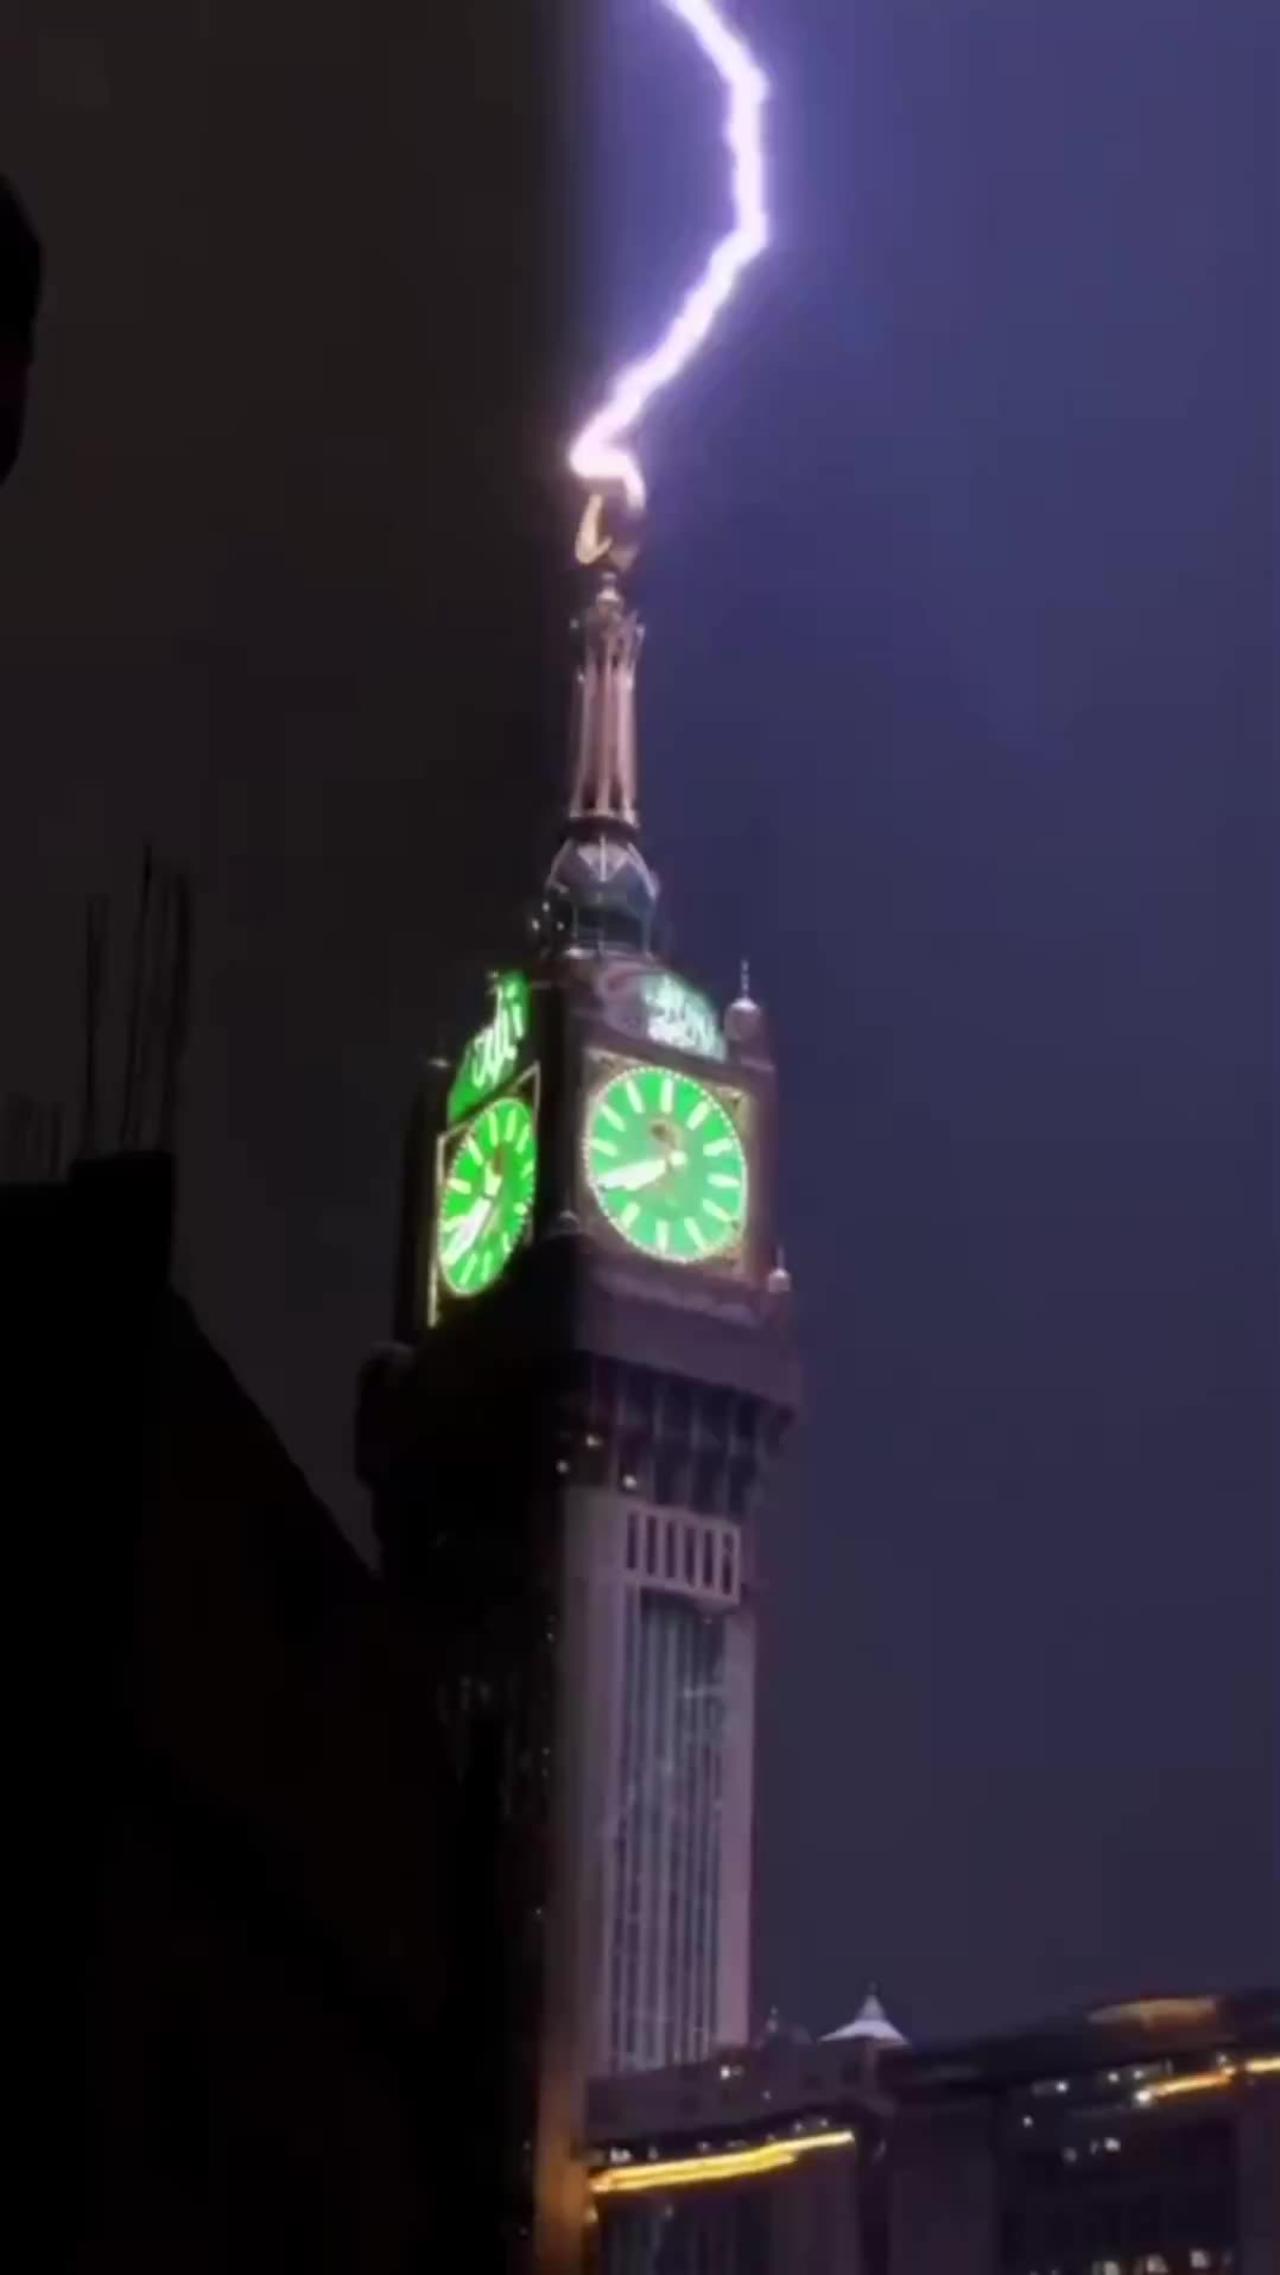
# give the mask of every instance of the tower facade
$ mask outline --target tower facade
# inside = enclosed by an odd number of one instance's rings
[[[794,1405],[789,1283],[778,1265],[774,1210],[775,1076],[764,1016],[744,992],[724,1015],[659,954],[658,884],[640,844],[634,695],[641,629],[614,575],[604,572],[582,616],[565,823],[535,917],[526,966],[495,978],[490,1017],[424,1103],[410,1161],[398,1341],[366,1373],[359,1440],[390,1576],[415,1609],[468,1825],[460,1925],[463,1974],[475,1984],[476,2092],[504,2146],[504,2265],[573,2266],[585,2211],[578,2149],[587,2076],[695,2060],[748,2034],[755,1667],[755,1527],[762,1489]]]

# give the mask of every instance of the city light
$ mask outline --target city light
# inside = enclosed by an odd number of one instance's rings
[[[727,95],[724,129],[733,217],[731,227],[714,245],[702,273],[679,304],[665,332],[646,356],[625,367],[614,379],[604,401],[577,436],[569,451],[569,467],[584,481],[596,487],[620,486],[633,511],[644,505],[645,483],[636,455],[626,443],[654,397],[674,380],[698,351],[733,294],[743,272],[763,250],[768,238],[762,117],[768,83],[740,35],[732,30],[713,0],[661,0],[684,23],[721,78]]]
[[[1142,2105],[1197,2092],[1221,2088],[1231,2083],[1237,2073],[1234,2067],[1220,2069],[1167,2079],[1138,2091],[1136,2099]]]
[[[1134,2097],[1141,2106],[1177,2097],[1222,2088],[1243,2076],[1256,2076],[1280,2073],[1280,2054],[1246,2058],[1242,2063],[1222,2062],[1216,2069],[1170,2078],[1140,2090]]]
[[[589,2185],[593,2197],[663,2191],[763,2175],[787,2169],[815,2151],[852,2147],[856,2136],[848,2129],[804,2135],[739,2150],[715,2151],[677,2159],[606,2168],[592,2175]]]

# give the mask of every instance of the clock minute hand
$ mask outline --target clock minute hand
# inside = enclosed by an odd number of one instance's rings
[[[602,1190],[637,1191],[657,1182],[667,1173],[668,1157],[664,1154],[639,1162],[625,1163],[601,1173],[596,1181]]]
[[[451,1228],[451,1238],[447,1260],[450,1265],[456,1264],[464,1253],[475,1244],[493,1211],[494,1204],[501,1189],[501,1175],[493,1169],[486,1169],[483,1179],[481,1194],[464,1216],[457,1220]]]
[[[490,1208],[489,1200],[482,1197],[461,1217],[455,1220],[449,1229],[445,1259],[448,1264],[454,1265],[474,1242]]]

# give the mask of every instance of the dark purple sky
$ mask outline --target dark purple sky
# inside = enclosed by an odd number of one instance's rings
[[[845,2019],[870,1975],[917,2030],[985,2025],[1140,1987],[1238,1982],[1280,1973],[1277,1631],[1275,36],[1272,0],[749,0],[774,79],[777,242],[716,349],[650,429],[644,719],[646,812],[687,962],[727,989],[745,950],[774,1016],[785,1081],[784,1206],[803,1322],[810,1404],[771,1531],[762,1725],[762,1995],[817,2028]],[[536,68],[509,43],[513,11],[241,0],[171,0],[100,33],[69,8],[17,42],[0,81],[0,150],[46,234],[51,283],[28,449],[0,508],[0,657],[9,799],[0,847],[0,1072],[23,1090],[71,1090],[80,896],[129,884],[143,832],[195,870],[198,961],[184,1166],[183,1272],[204,1320],[346,1524],[363,1520],[347,1461],[354,1369],[388,1317],[398,1132],[413,1068],[533,877],[546,782],[529,729],[535,668],[526,521],[494,552],[500,468],[518,457],[491,368],[520,371],[542,305],[502,193]],[[610,79],[588,243],[601,351],[641,344],[719,216],[712,89],[652,0],[609,0]],[[456,112],[475,191],[460,215],[441,154]],[[110,1291],[87,1290],[82,1332],[110,1332]]]
[[[1264,0],[833,0],[753,1],[748,20],[773,69],[776,243],[718,349],[653,428],[645,713],[648,816],[687,954],[726,982],[745,949],[776,1020],[786,1097],[785,1212],[804,1328],[811,1409],[773,1526],[763,1736],[763,1990],[812,2026],[843,2020],[869,1974],[919,2027],[967,2027],[1128,1989],[1274,1976],[1280,1963],[1277,1473],[1276,963],[1276,31]],[[658,119],[683,53],[637,0],[612,0],[621,50],[635,59],[630,111],[614,110],[609,320],[668,288],[668,246],[716,205],[700,159],[714,108],[693,64],[657,166]]]

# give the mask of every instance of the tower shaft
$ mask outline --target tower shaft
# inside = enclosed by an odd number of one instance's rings
[[[536,960],[499,981],[490,1025],[470,1042],[443,1105],[418,1223],[406,1229],[405,1350],[370,1369],[361,1408],[360,1456],[392,1585],[414,1614],[457,1780],[460,2010],[484,2017],[481,2042],[458,2051],[477,2115],[474,2169],[486,2168],[488,2240],[501,2275],[577,2275],[585,2244],[584,2118],[589,2077],[695,2061],[748,2034],[755,1682],[755,1531],[759,1501],[795,1402],[788,1279],[777,1269],[773,1219],[775,1083],[763,1013],[742,1000],[725,1015],[656,954],[658,883],[639,844],[635,680],[643,635],[609,558],[580,621],[565,824],[538,906]],[[518,998],[528,1014],[504,1027],[500,1006]]]

